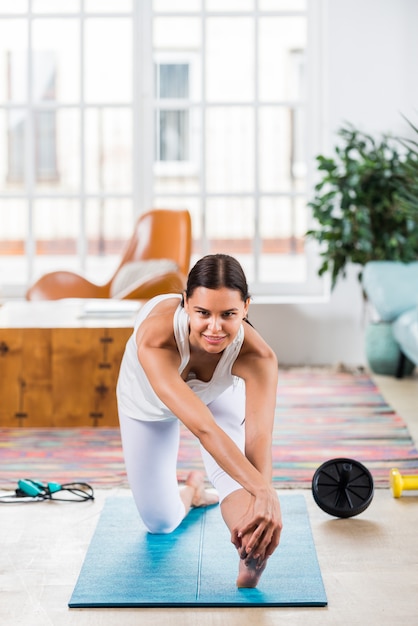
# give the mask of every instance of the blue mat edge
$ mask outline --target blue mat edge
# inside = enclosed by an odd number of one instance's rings
[[[108,604],[102,603],[89,603],[89,604],[73,602],[68,602],[68,607],[72,609],[107,609],[111,608],[118,609],[133,608],[137,609],[160,608],[192,608],[196,609],[205,608],[285,608],[323,608],[328,606],[327,601],[321,602],[308,602],[304,603],[300,602],[297,604],[291,602],[287,603],[283,602],[278,603],[270,602],[256,602],[250,601],[237,603],[231,602],[216,602],[198,601],[194,603],[168,603],[164,602],[158,603],[118,603],[116,606],[113,602]]]
[[[70,609],[103,608],[209,608],[213,607],[222,608],[236,608],[243,607],[248,608],[252,607],[257,608],[267,607],[286,608],[326,607],[328,604],[326,594],[315,548],[314,549],[314,559],[317,567],[322,593],[323,600],[316,601],[314,600],[293,602],[279,601],[257,600],[254,596],[258,594],[258,589],[239,589],[238,593],[240,597],[237,601],[210,601],[201,599],[191,602],[184,601],[178,602],[172,601],[148,602],[150,601],[133,602],[129,601],[125,602],[120,601],[116,604],[112,602],[107,603],[103,601],[98,602],[86,601],[79,602],[76,598],[77,594],[77,587],[81,578],[84,562],[68,606]],[[313,546],[314,544],[309,517],[304,496],[297,494],[294,495],[286,494],[284,498],[289,498],[303,502],[303,506],[306,512],[306,520]],[[105,507],[108,500],[116,500],[122,498],[119,496],[112,496],[105,501]],[[124,499],[131,500],[130,496],[123,496]],[[103,509],[98,522],[99,525]],[[93,533],[92,541],[96,534]],[[279,498],[283,498],[283,493]]]

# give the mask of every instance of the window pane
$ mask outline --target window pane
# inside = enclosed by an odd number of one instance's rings
[[[197,164],[192,162],[183,163],[175,162],[157,162],[154,166],[154,193],[159,194],[198,193],[200,189],[200,171]]]
[[[9,0],[0,0],[0,13],[4,14],[11,13],[16,14],[26,12],[28,8],[28,0],[13,0],[13,3]]]
[[[186,161],[190,160],[189,137],[190,122],[188,110],[159,110],[156,116],[156,147],[155,152],[157,161]],[[162,99],[189,99],[189,65],[176,63],[161,63],[156,65],[156,78],[155,83],[156,97]]]
[[[231,12],[235,11],[239,12],[253,10],[254,8],[254,0],[206,0],[206,11]]]
[[[35,101],[50,101],[73,102],[79,99],[79,26],[77,21],[72,19],[59,20],[43,19],[36,19],[33,23],[33,52],[32,56],[33,78],[33,88],[32,95]]]
[[[23,188],[25,181],[25,158],[26,132],[26,113],[24,109],[12,109],[5,111],[0,111],[0,191],[4,192],[18,190]]]
[[[34,115],[35,147],[34,163],[37,182],[58,182],[56,136],[57,138],[57,123],[55,111],[36,111]]]
[[[80,230],[79,213],[79,200],[63,199],[39,199],[34,202],[33,223],[36,255],[34,263],[34,273],[36,277],[46,272],[61,268],[72,268],[77,267],[77,238]]]
[[[0,76],[3,78],[0,81],[0,101],[17,102],[24,102],[27,98],[27,26],[26,22],[20,19],[2,19],[0,22]]]
[[[89,200],[86,205],[86,218],[87,250],[88,254],[87,261],[87,274],[96,282],[104,282],[109,279],[116,267],[123,249],[126,243],[132,235],[134,223],[134,218],[131,199],[105,199]]]
[[[85,97],[87,102],[129,102],[132,97],[132,26],[129,19],[92,19],[86,20],[85,35]],[[109,45],[109,42],[117,42],[117,45]]]
[[[25,241],[28,229],[28,214],[27,201],[22,199],[1,199],[1,217],[0,240],[0,256],[9,256],[20,255],[24,253],[25,245]],[[2,265],[0,262],[0,269]]]
[[[157,141],[157,160],[162,161],[188,161],[190,152],[189,149],[189,111],[159,111],[157,114],[157,123],[159,130],[159,135]]]
[[[208,101],[230,102],[235,101],[250,101],[254,99],[254,28],[253,19],[247,18],[207,18],[207,68],[206,85]]]
[[[208,239],[209,253],[226,253],[234,255],[242,263],[249,281],[254,276],[253,265],[254,206],[253,198],[212,198],[207,200],[206,211],[206,230]]]
[[[153,0],[153,10],[157,12],[160,11],[178,12],[197,11],[201,10],[201,0],[176,0],[175,4],[173,4],[173,0]]]
[[[254,116],[252,108],[238,108],[234,107],[222,108],[215,107],[207,110],[206,128],[207,148],[206,152],[207,170],[207,188],[209,192],[220,191],[245,192],[254,191]]]
[[[259,71],[260,99],[266,101],[300,100],[305,97],[305,75],[304,52],[306,45],[306,17],[299,17],[260,18],[259,45]]]
[[[132,110],[119,108],[111,109],[100,108],[87,110],[85,120],[86,187],[89,192],[130,192],[132,184]]]
[[[28,259],[24,256],[25,250],[25,243],[28,231],[28,208],[26,199],[1,199],[0,253],[0,299],[9,295],[9,285],[26,285],[28,281]]]
[[[100,13],[113,12],[126,12],[132,10],[132,0],[85,0],[85,11],[88,12]]]
[[[201,41],[201,24],[199,18],[189,17],[158,17],[154,19],[153,40],[154,46],[157,51],[170,49],[173,51],[182,51],[186,50],[192,52],[200,49]]]
[[[58,3],[57,0],[32,0],[32,11],[35,13],[45,12],[54,13],[63,13],[78,12],[80,9],[80,0],[60,0]]]
[[[154,193],[188,193],[200,191],[201,169],[201,114],[199,110],[193,108],[186,111],[161,111],[156,113],[156,146],[154,170]],[[168,115],[173,116],[177,115],[179,120],[172,130],[164,124]],[[173,143],[171,155],[176,156],[184,155],[184,160],[178,159],[164,160],[160,157],[170,154],[169,142]],[[162,152],[160,144],[165,146]],[[163,112],[166,116],[161,119]]]
[[[260,267],[260,281],[265,282],[299,282],[305,280],[306,265],[303,254],[304,248],[304,240],[303,235],[307,228],[306,217],[306,200],[300,197],[294,198],[263,198],[260,202],[260,234],[262,245],[262,253]]]
[[[307,9],[307,0],[259,0],[259,6],[260,10],[271,11],[275,10],[290,11],[302,11]]]
[[[259,109],[259,175],[260,189],[265,192],[280,191],[302,191],[305,187],[305,175],[306,171],[303,118],[303,111],[284,107],[264,107]]]
[[[189,64],[171,63],[162,63],[156,65],[156,98],[178,98],[189,99]]]
[[[34,111],[34,148],[35,152],[34,165],[34,177],[39,190],[46,191],[53,191],[62,193],[69,192],[73,193],[79,191],[80,170],[80,118],[78,110],[50,110]]]
[[[240,253],[250,253],[252,249],[254,226],[254,204],[252,199],[246,198],[209,198],[207,202],[206,229],[210,247],[212,252],[225,252],[228,250],[231,254]]]
[[[264,254],[260,256],[258,281],[262,284],[268,284],[268,292],[274,290],[274,286],[280,283],[288,283],[289,285],[301,283],[306,283],[308,274],[307,271],[307,257],[303,254],[288,254],[280,252],[276,253]]]

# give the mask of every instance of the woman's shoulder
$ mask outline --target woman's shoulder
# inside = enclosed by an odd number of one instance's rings
[[[255,360],[266,361],[271,361],[273,364],[277,362],[277,359],[274,351],[255,328],[245,322],[243,325],[244,331],[244,338],[240,353],[237,362],[249,362],[254,363]]]
[[[148,344],[156,346],[171,345],[175,345],[173,326],[173,321],[175,313],[180,303],[180,298],[174,294],[172,297],[168,297],[155,303],[150,310],[139,326],[136,333],[137,343],[143,341]]]
[[[249,342],[244,342],[241,351],[232,368],[232,373],[247,382],[257,379],[266,381],[270,379],[272,374],[277,372],[278,362],[276,355],[270,346],[262,340],[255,345]]]
[[[159,296],[153,298],[150,302],[150,309],[145,319],[150,319],[154,317],[162,316],[167,315],[174,315],[174,313],[177,309],[181,301],[181,296],[176,294],[168,294],[163,297]]]

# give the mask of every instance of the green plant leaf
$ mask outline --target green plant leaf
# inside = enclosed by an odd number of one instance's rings
[[[330,271],[333,288],[340,276],[345,276],[347,263],[357,263],[361,267],[370,260],[381,259],[408,261],[418,259],[418,142],[412,139],[398,138],[386,135],[376,138],[357,129],[347,122],[337,133],[339,139],[332,156],[319,155],[316,159],[320,179],[314,189],[314,195],[309,203],[315,223],[306,233],[306,237],[320,242],[322,263],[318,271],[320,275]],[[418,134],[418,128],[407,120],[412,130]]]

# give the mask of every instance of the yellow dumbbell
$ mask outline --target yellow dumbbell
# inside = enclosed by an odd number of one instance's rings
[[[392,490],[393,497],[398,498],[401,496],[403,490],[418,490],[418,475],[414,475],[402,476],[398,470],[399,469],[393,468],[390,473],[390,482]]]

